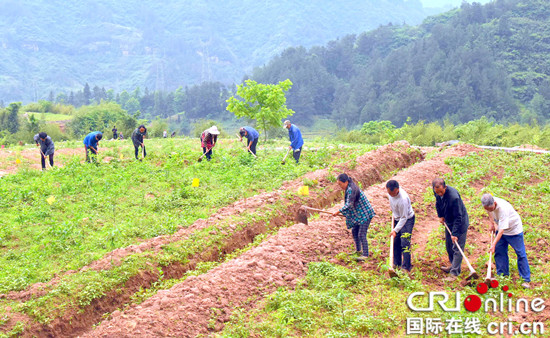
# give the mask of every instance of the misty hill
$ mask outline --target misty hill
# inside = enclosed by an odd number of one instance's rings
[[[420,26],[386,25],[375,30],[357,35],[349,35],[330,42],[324,46],[307,49],[302,47],[289,48],[272,60],[268,65],[256,69],[250,76],[258,82],[273,83],[290,77],[294,84],[288,96],[288,107],[298,112],[292,118],[309,124],[314,117],[331,118],[348,127],[359,125],[366,121],[384,119],[400,125],[408,119],[433,121],[447,118],[454,123],[465,122],[485,116],[500,121],[518,121],[529,122],[533,119],[543,122],[550,121],[550,2],[541,0],[498,0],[485,5],[464,3],[460,8],[426,19]]]
[[[307,47],[324,44],[331,39],[372,29],[389,22],[397,23],[418,24],[431,12],[425,10],[419,0],[321,0],[317,1],[301,0],[246,0],[234,1],[202,0],[182,1],[124,0],[72,1],[50,0],[5,0],[0,3],[0,97],[3,101],[47,99],[50,90],[56,93],[82,88],[85,82],[117,91],[148,87],[153,90],[173,90],[179,86],[209,81],[228,83],[239,82],[244,74],[255,66],[261,65],[288,47],[301,45]]]

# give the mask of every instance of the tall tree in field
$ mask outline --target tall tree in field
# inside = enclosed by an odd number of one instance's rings
[[[226,101],[228,103],[227,110],[235,114],[237,118],[245,117],[256,120],[257,126],[263,130],[266,140],[267,138],[267,130],[271,127],[276,127],[281,125],[281,120],[286,117],[293,115],[294,111],[286,107],[286,98],[285,93],[292,87],[292,82],[288,79],[277,84],[262,84],[252,80],[246,80],[245,83],[237,86],[237,95],[244,99],[244,101],[239,100],[233,96]]]
[[[83,90],[83,103],[84,105],[88,105],[90,104],[90,100],[92,95],[90,88],[87,82],[86,83]]]
[[[19,129],[19,118],[18,113],[21,107],[21,102],[16,102],[18,103],[10,103],[9,107],[6,108],[7,112],[7,114],[6,129],[11,133],[16,133]]]

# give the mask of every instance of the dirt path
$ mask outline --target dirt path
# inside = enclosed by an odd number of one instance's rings
[[[109,319],[84,336],[89,337],[177,336],[182,337],[193,337],[197,335],[204,335],[221,330],[236,307],[247,309],[254,307],[258,299],[265,295],[273,292],[279,286],[293,287],[298,279],[305,277],[307,264],[323,257],[334,260],[334,256],[340,252],[348,250],[352,243],[352,239],[342,222],[322,217],[308,225],[296,224],[281,230],[261,244],[233,260],[229,261],[202,275],[190,278],[168,290],[162,291],[138,306],[133,306],[123,312],[115,311]],[[425,192],[432,179],[451,170],[443,162],[445,158],[452,156],[462,156],[477,149],[464,144],[444,151],[428,161],[417,164],[393,177],[407,190],[414,202],[422,201]],[[385,192],[385,185],[382,183],[368,187],[367,194],[378,215],[376,220],[377,224],[390,224],[389,205]],[[433,216],[419,215],[431,221],[419,223],[413,235],[413,242],[420,244],[434,227]],[[371,175],[366,165],[360,165],[353,171],[361,178]],[[363,265],[367,269],[375,269],[378,262],[367,262]],[[417,249],[416,254],[421,257],[422,252]],[[424,210],[428,214],[434,211]],[[338,205],[330,209],[336,210]]]

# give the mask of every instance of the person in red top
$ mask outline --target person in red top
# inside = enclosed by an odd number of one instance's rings
[[[212,149],[215,145],[217,141],[217,138],[220,133],[215,125],[211,127],[203,131],[200,137],[201,141],[201,146],[206,157],[209,162],[211,159],[212,153]]]

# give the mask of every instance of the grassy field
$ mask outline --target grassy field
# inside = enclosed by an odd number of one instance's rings
[[[487,335],[486,327],[491,322],[523,321],[522,317],[506,312],[502,313],[468,312],[462,306],[460,312],[444,312],[436,305],[434,312],[412,312],[407,305],[407,297],[414,292],[441,291],[441,287],[426,282],[438,278],[438,268],[418,265],[414,268],[414,278],[402,273],[399,279],[389,279],[378,270],[365,270],[342,253],[339,264],[324,262],[310,263],[306,278],[293,290],[282,288],[264,299],[261,306],[252,311],[238,311],[219,336],[224,337],[303,337],[404,336],[408,317],[439,318],[443,325],[440,335],[447,336],[446,321],[458,318],[465,324],[480,326],[482,335]],[[532,275],[533,289],[527,290],[520,287],[514,253],[510,248],[511,278],[499,278],[500,285],[508,285],[514,297],[531,299],[537,296],[547,301],[550,297],[550,246],[550,183],[547,179],[550,175],[550,156],[525,153],[486,152],[472,154],[463,158],[451,158],[447,160],[454,172],[446,177],[447,184],[457,188],[466,202],[469,215],[472,235],[486,230],[484,218],[486,214],[479,201],[481,194],[487,192],[510,201],[521,215],[524,226],[525,239]],[[425,250],[422,254],[426,257],[444,257],[446,253],[441,241],[444,230],[440,227],[430,234]],[[425,196],[425,201],[417,206],[416,212],[433,212],[434,196],[428,187]],[[372,251],[388,250],[375,243],[385,243],[383,233],[371,228],[368,239],[373,242]],[[539,317],[532,314],[524,321],[543,321],[547,330],[550,322],[547,308]],[[486,271],[487,254],[483,254],[477,261],[476,271]],[[464,295],[478,295],[474,285],[456,289]],[[463,336],[478,336],[474,331],[462,330]],[[491,290],[486,297],[498,297],[498,290]],[[427,296],[416,306],[427,306]],[[467,242],[467,248],[474,252],[474,244]],[[449,307],[455,306],[454,298],[451,299]],[[382,263],[380,270],[385,271]]]
[[[374,147],[370,146],[348,145],[346,156],[342,156],[337,144],[309,142],[309,146],[319,148],[314,151],[305,151],[299,166],[288,160],[286,165],[280,165],[284,152],[277,149],[289,143],[269,143],[266,150],[259,149],[257,161],[244,151],[240,143],[222,140],[214,150],[213,161],[196,162],[200,152],[195,139],[155,139],[146,141],[148,156],[144,161],[133,160],[133,149],[128,142],[101,142],[98,164],[82,163],[81,143],[76,141],[56,143],[56,159],[62,166],[43,172],[28,167],[30,159],[23,162],[18,172],[2,177],[0,188],[0,217],[3,221],[0,230],[0,293],[7,293],[24,289],[36,283],[46,283],[59,274],[69,271],[77,272],[63,276],[60,282],[45,288],[45,294],[22,301],[0,299],[0,325],[8,321],[9,313],[24,313],[40,323],[50,322],[70,307],[84,307],[128,280],[137,273],[148,269],[151,261],[165,265],[171,262],[183,262],[209,245],[219,245],[210,228],[196,234],[187,242],[167,245],[161,254],[146,252],[130,256],[119,265],[105,271],[85,270],[79,269],[115,249],[128,246],[156,236],[173,234],[177,230],[188,226],[199,218],[206,218],[223,206],[243,198],[280,187],[284,181],[296,178],[307,172],[350,160]],[[25,151],[36,151],[32,146],[17,146],[10,149],[15,153],[2,159],[12,162]],[[200,182],[198,187],[191,187],[195,178]],[[211,241],[205,243],[203,236]]]

